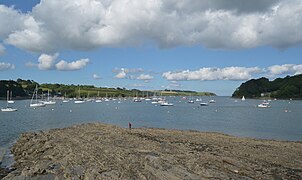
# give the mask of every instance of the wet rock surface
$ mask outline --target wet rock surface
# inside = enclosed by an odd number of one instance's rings
[[[215,133],[207,133],[192,131],[186,131],[144,128],[130,130],[111,125],[97,123],[80,125],[62,129],[54,129],[49,131],[23,134],[12,148],[16,162],[14,166],[15,170],[9,173],[4,179],[120,179],[233,179],[302,179],[302,142],[287,142],[241,138]]]

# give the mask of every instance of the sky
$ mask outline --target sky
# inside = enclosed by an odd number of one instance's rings
[[[127,0],[11,0],[0,0],[0,80],[30,79],[42,83],[82,84],[100,87],[116,87],[146,90],[173,89],[201,91],[207,91],[222,95],[230,96],[241,83],[253,78],[267,77],[271,80],[289,75],[302,74],[302,0],[227,0]]]

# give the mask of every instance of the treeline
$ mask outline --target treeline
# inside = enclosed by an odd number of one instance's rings
[[[185,90],[176,90],[172,89],[174,90],[165,89],[162,93],[164,95],[174,95],[176,94],[178,96],[216,96],[216,94],[211,92],[200,92]]]
[[[72,85],[58,84],[40,84],[32,80],[17,79],[17,81],[9,80],[0,80],[0,96],[3,100],[5,98],[8,90],[13,92],[13,98],[27,98],[31,97],[36,86],[38,86],[38,94],[47,94],[49,90],[51,96],[64,97],[69,98],[80,97],[84,98],[89,97],[132,97],[136,96],[143,97],[157,95],[157,96],[162,95],[215,95],[212,93],[203,93],[191,91],[172,90],[164,91],[142,91],[137,89],[133,89],[129,90],[124,88],[114,88],[96,87],[92,85],[78,85],[70,84]]]
[[[58,84],[40,84],[32,80],[27,80],[17,79],[17,81],[9,80],[0,80],[0,97],[6,97],[7,91],[8,90],[13,92],[13,98],[26,98],[31,97],[37,84],[38,87],[38,94],[47,94],[49,90],[51,96],[63,97],[69,98],[80,97],[84,98],[91,97],[117,97],[140,96],[145,96],[146,92],[142,91],[136,89],[128,90],[124,88],[111,88],[97,87],[90,85],[78,85],[70,84],[72,85]]]
[[[287,76],[284,78],[278,78],[272,81],[270,81],[266,78],[263,77],[258,79],[253,79],[241,84],[241,86],[237,89],[235,91],[232,96],[233,97],[239,97],[239,98],[243,96],[250,98],[256,98],[265,97],[286,99],[287,98],[302,99],[302,74],[298,75],[292,76]]]
[[[19,97],[26,97],[28,95],[22,86],[22,85],[15,81],[11,80],[5,81],[7,80],[1,80],[0,83],[0,97],[6,97],[7,93],[8,90],[13,92],[12,95],[14,97],[18,96]]]

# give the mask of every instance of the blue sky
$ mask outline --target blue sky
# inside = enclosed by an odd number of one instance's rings
[[[171,0],[140,1],[134,0],[126,2],[121,0],[93,0],[89,1],[45,0],[41,1],[35,0],[12,0],[8,1],[0,0],[0,79],[32,79],[40,83],[86,84],[98,86],[136,88],[145,90],[164,89],[177,89],[201,91],[210,91],[220,95],[230,95],[243,82],[252,78],[267,77],[271,79],[302,73],[301,57],[302,31],[302,2],[297,0],[289,2],[283,0],[257,1],[247,1],[245,5],[239,4],[232,0],[227,3],[221,0],[206,1],[192,0],[175,2]]]

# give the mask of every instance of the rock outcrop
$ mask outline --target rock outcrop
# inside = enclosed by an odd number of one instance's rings
[[[8,174],[4,179],[213,179],[275,179],[302,179],[302,142],[285,142],[234,137],[217,133],[205,133],[193,131],[183,131],[147,128],[129,129],[121,128],[116,126],[96,123],[80,125],[62,129],[55,129],[45,132],[27,133],[22,135],[12,149],[16,162],[14,166],[15,170]]]

